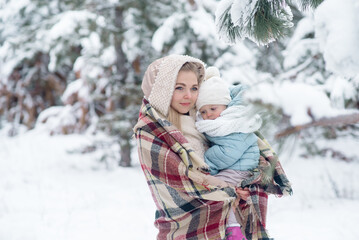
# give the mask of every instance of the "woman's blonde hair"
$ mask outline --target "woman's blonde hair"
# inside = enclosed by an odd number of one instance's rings
[[[179,71],[189,71],[194,72],[197,78],[199,87],[204,77],[203,65],[199,63],[193,62],[186,62],[180,69]],[[168,120],[180,130],[182,131],[181,127],[180,116],[182,115],[170,106],[169,108],[168,115]],[[189,115],[193,117],[194,117],[196,113],[196,109],[194,108],[189,111]]]

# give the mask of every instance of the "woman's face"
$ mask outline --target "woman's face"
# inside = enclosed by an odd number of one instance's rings
[[[199,89],[197,77],[195,73],[191,71],[179,71],[177,78],[175,87],[171,102],[171,107],[177,111],[182,114],[189,112],[189,110],[193,108],[195,104],[198,97],[198,87]]]

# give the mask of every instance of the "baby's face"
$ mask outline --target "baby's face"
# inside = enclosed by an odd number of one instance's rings
[[[203,119],[208,120],[208,119],[213,120],[220,116],[221,112],[227,108],[227,106],[225,105],[205,105],[201,107],[199,111]]]

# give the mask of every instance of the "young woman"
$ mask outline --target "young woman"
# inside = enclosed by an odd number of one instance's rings
[[[139,119],[134,129],[137,140],[140,162],[157,208],[155,224],[159,231],[157,239],[225,239],[225,224],[229,212],[239,198],[246,199],[249,193],[245,191],[228,186],[225,182],[210,175],[208,168],[203,159],[203,154],[206,149],[206,141],[203,135],[198,132],[195,127],[195,105],[198,95],[198,91],[204,76],[204,65],[202,61],[193,57],[178,55],[171,55],[157,60],[150,64],[145,74],[142,85],[142,89],[144,93],[143,105],[140,111]]]

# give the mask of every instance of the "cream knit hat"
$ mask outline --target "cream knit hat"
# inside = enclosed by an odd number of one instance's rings
[[[206,69],[206,74],[205,79],[200,87],[199,91],[199,95],[196,104],[198,110],[205,105],[228,105],[231,100],[229,86],[224,80],[220,78],[219,70],[215,67],[210,67]]]
[[[199,63],[201,67],[199,68],[200,76],[199,83],[201,83],[203,79],[205,66],[203,62],[196,58],[185,55],[171,55],[158,59],[149,65],[144,75],[143,81],[141,87],[143,91],[145,97],[154,108],[158,111],[165,116],[167,116],[172,97],[174,90],[177,78],[178,73],[182,66],[187,62],[192,62]]]

